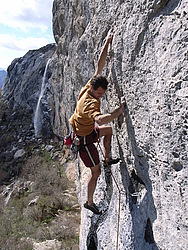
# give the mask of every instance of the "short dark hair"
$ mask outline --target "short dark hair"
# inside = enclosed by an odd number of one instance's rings
[[[105,77],[101,76],[94,76],[91,80],[90,84],[92,85],[94,90],[96,90],[100,87],[101,87],[105,90],[107,89],[108,83],[107,79]]]

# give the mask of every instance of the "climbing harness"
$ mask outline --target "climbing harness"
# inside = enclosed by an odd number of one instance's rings
[[[77,158],[77,156],[80,146],[80,138],[75,134],[76,133],[72,131],[65,137],[64,137],[63,141],[63,145],[65,145],[69,147],[70,147],[70,151],[72,156],[76,158]]]
[[[76,134],[72,131],[65,137],[64,138],[63,143],[64,141],[64,145],[69,146],[71,146],[73,142],[75,135]]]
[[[77,157],[78,150],[79,152],[80,144],[80,140],[77,135],[75,135],[71,146],[71,151],[74,155],[75,153]]]

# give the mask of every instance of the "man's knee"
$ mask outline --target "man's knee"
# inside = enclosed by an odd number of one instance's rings
[[[97,169],[96,173],[97,179],[99,177],[101,173],[101,169],[99,165],[97,165]]]
[[[100,137],[105,136],[112,136],[112,127],[110,126],[101,126],[99,127],[100,131]]]
[[[106,129],[106,134],[104,136],[109,138],[112,137],[112,127],[110,126],[109,125]]]
[[[92,177],[96,179],[100,176],[101,172],[101,169],[99,164],[93,167],[91,167],[91,171]]]

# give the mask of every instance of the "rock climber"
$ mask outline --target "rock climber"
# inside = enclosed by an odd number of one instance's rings
[[[112,112],[106,114],[102,114],[100,110],[100,99],[104,94],[106,92],[108,83],[107,79],[103,76],[101,76],[102,71],[105,65],[109,44],[112,43],[113,33],[109,32],[105,43],[98,60],[97,65],[95,72],[93,76],[88,82],[81,90],[78,99],[77,105],[74,113],[69,121],[75,133],[80,140],[80,144],[79,155],[86,167],[89,167],[91,171],[88,181],[87,190],[87,200],[84,205],[85,208],[90,210],[96,214],[101,214],[101,212],[94,202],[93,197],[97,182],[97,180],[101,172],[100,166],[99,155],[98,151],[94,143],[98,141],[99,138],[103,137],[103,153],[106,161],[110,165],[117,163],[120,159],[110,159],[110,152],[112,132],[112,126],[103,125],[112,121],[116,118],[123,112],[124,108],[125,102],[122,102],[119,107]],[[100,126],[95,126],[95,122],[99,125]]]

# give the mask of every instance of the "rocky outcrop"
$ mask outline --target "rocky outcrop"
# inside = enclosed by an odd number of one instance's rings
[[[5,70],[0,70],[0,90],[2,87],[7,73]]]
[[[35,110],[36,105],[39,95],[43,76],[47,62],[52,56],[55,50],[55,44],[50,44],[37,50],[30,50],[27,54],[20,58],[15,59],[7,69],[7,77],[3,88],[2,93],[9,101],[12,105],[14,107],[20,106]],[[50,78],[52,72],[49,72],[47,78]]]
[[[54,53],[56,48],[55,44],[50,44],[37,50],[32,50],[27,53],[23,57],[15,59],[8,68],[7,72],[7,76],[2,90],[2,94],[8,99],[11,109],[19,108],[23,108],[29,112],[34,115],[40,94],[45,70],[47,62],[51,58]],[[42,97],[40,101],[40,107],[43,111],[43,115],[41,117],[41,126],[45,135],[51,132],[50,117],[50,109],[48,104],[49,94],[48,87],[49,83],[48,79],[51,77],[53,65],[49,64],[46,75],[45,82],[45,92]],[[48,129],[46,129],[46,124],[47,126]]]
[[[95,199],[104,211],[103,215],[97,216],[83,209],[80,236],[80,249],[132,249],[140,250],[155,249],[165,250],[179,249],[186,249],[187,181],[187,107],[188,87],[187,62],[188,58],[187,49],[187,4],[184,0],[119,1],[107,1],[92,0],[76,1],[54,0],[53,7],[53,28],[56,45],[44,60],[37,55],[35,71],[40,73],[33,76],[29,72],[30,84],[23,84],[23,79],[27,79],[26,71],[17,66],[21,59],[17,59],[8,70],[8,77],[3,90],[4,95],[10,100],[13,106],[17,103],[32,107],[33,114],[36,108],[45,67],[47,60],[51,58],[49,65],[49,74],[47,73],[48,85],[41,100],[42,113],[48,117],[44,130],[51,131],[61,136],[66,134],[70,129],[68,120],[75,108],[77,97],[81,88],[93,74],[98,57],[109,29],[113,30],[114,38],[103,74],[109,78],[110,84],[105,97],[102,101],[102,112],[109,112],[119,105],[121,96],[126,98],[127,106],[123,115],[112,123],[113,129],[112,155],[121,158],[121,163],[112,167],[113,176],[117,182],[117,186],[108,170],[103,168],[95,194]],[[84,167],[78,159],[75,166],[77,176],[78,196],[81,208],[86,199],[86,186],[89,170]],[[13,77],[15,70],[18,70],[19,76],[15,82]],[[40,82],[34,79],[40,75]]]
[[[121,191],[120,212],[120,221],[118,227],[119,192],[108,171],[102,168],[102,173],[97,188],[95,199],[105,212],[102,216],[98,217],[82,209],[82,218],[80,238],[80,249],[116,249],[118,229],[118,249],[165,249],[186,249],[186,188],[187,176],[186,172],[187,158],[187,115],[186,111],[188,91],[187,79],[187,20],[186,1],[159,0],[143,1],[65,1],[55,0],[53,7],[53,17],[54,35],[57,45],[57,64],[52,75],[54,80],[51,87],[54,98],[54,131],[59,134],[61,124],[68,125],[67,120],[74,110],[79,90],[93,74],[98,57],[109,29],[113,29],[114,37],[111,50],[103,74],[110,78],[110,86],[102,104],[104,113],[110,111],[119,105],[121,95],[126,97],[127,107],[122,117],[112,123],[114,132],[112,154],[121,158],[123,163],[113,166],[112,170]],[[86,187],[88,171],[81,166],[76,164],[80,205],[82,206],[86,198]],[[137,197],[131,197],[129,193],[140,192]]]

